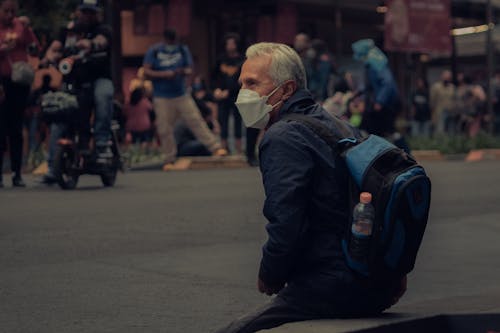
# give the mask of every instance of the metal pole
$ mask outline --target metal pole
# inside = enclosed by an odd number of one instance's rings
[[[122,88],[122,72],[121,27],[121,8],[120,1],[114,0],[108,0],[107,3],[108,19],[108,23],[112,28],[112,77],[116,92],[121,92]]]
[[[487,24],[488,26],[486,43],[487,63],[487,78],[486,82],[487,102],[487,109],[486,111],[488,116],[493,116],[493,97],[491,79],[492,79],[494,63],[493,65],[493,56],[494,50],[492,40],[492,36],[494,25],[492,15],[493,17],[492,9],[491,0],[487,0],[486,12]],[[487,126],[488,132],[493,133],[493,122],[489,121]]]
[[[335,49],[336,61],[339,62],[342,55],[342,28],[343,24],[342,23],[342,14],[339,1],[338,0],[336,1],[335,10],[335,27],[336,25],[335,34]]]

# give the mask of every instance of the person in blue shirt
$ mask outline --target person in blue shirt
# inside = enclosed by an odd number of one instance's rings
[[[249,333],[278,326],[288,322],[322,318],[371,315],[376,314],[396,303],[406,288],[406,280],[377,283],[352,271],[348,266],[341,248],[341,239],[349,219],[349,209],[348,169],[336,152],[305,124],[294,120],[285,119],[288,115],[297,114],[316,119],[340,136],[337,120],[333,119],[313,98],[306,86],[306,74],[300,56],[287,45],[275,43],[257,43],[248,48],[239,79],[242,85],[236,103],[246,126],[266,130],[259,148],[260,166],[265,192],[264,215],[268,222],[266,227],[268,238],[262,249],[262,254],[256,286],[260,292],[270,296],[275,295],[266,305],[233,322],[217,333]],[[346,124],[353,135],[359,137],[357,130]]]
[[[176,30],[168,28],[164,32],[164,41],[150,47],[145,56],[143,64],[145,76],[153,82],[153,103],[156,116],[156,124],[161,143],[162,149],[165,154],[165,163],[163,167],[164,172],[177,169],[175,162],[177,153],[177,147],[174,135],[174,127],[177,120],[181,119],[203,145],[214,155],[218,156],[227,155],[227,151],[222,148],[217,138],[208,128],[191,96],[186,90],[186,77],[192,74],[192,68],[193,62],[191,54],[187,46],[178,44]]]

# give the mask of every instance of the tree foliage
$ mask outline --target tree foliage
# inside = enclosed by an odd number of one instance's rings
[[[78,6],[79,0],[23,0],[19,2],[20,9],[18,14],[27,16],[30,18],[34,31],[38,34],[47,34],[49,38],[56,38],[61,28],[71,19],[71,15]]]

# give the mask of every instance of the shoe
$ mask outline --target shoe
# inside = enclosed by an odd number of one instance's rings
[[[40,181],[41,184],[50,185],[52,185],[56,183],[57,181],[56,177],[54,175],[50,174],[45,174]]]
[[[190,167],[192,162],[191,159],[185,158],[179,158],[178,160],[173,163],[167,163],[163,165],[162,170],[165,171],[177,171],[186,170]]]
[[[247,161],[248,165],[252,167],[258,167],[260,165],[259,161],[255,158],[248,158]]]
[[[219,148],[215,150],[212,154],[212,156],[220,157],[222,156],[226,156],[228,155],[228,151],[226,149],[222,148]]]
[[[12,186],[15,187],[26,187],[26,185],[20,176],[17,176],[12,178]]]

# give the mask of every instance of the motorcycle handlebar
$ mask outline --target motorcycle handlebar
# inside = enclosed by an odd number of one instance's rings
[[[61,60],[58,67],[59,71],[64,75],[70,74],[76,64],[82,64],[92,60],[103,58],[107,56],[107,52],[94,52],[90,53],[86,51],[79,51],[78,53],[67,57]]]

